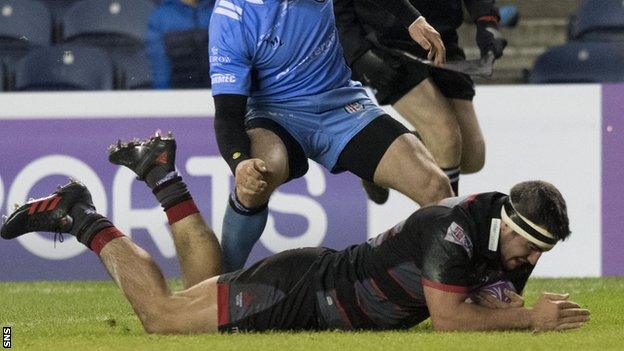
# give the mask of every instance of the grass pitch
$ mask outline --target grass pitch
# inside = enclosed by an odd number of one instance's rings
[[[428,321],[408,331],[388,332],[350,332],[235,334],[231,335],[159,336],[146,334],[121,293],[112,282],[30,282],[22,283],[0,282],[0,325],[12,327],[12,345],[14,349],[61,350],[250,350],[258,351],[319,350],[486,350],[624,350],[624,278],[597,278],[593,279],[531,279],[525,293],[526,305],[532,305],[540,291],[570,292],[573,300],[592,311],[592,320],[580,330],[568,332],[553,332],[534,335],[528,332],[435,333]]]

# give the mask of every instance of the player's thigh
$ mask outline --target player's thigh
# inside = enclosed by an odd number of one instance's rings
[[[345,147],[342,150],[335,165],[332,169],[333,173],[348,171],[367,181],[375,182],[375,174],[379,164],[387,151],[397,138],[404,134],[409,134],[409,130],[402,124],[385,113],[370,122],[349,140]]]
[[[448,179],[437,165],[429,152],[419,140],[412,133],[401,135],[392,143],[383,156],[375,172],[374,181],[380,185],[392,188],[404,194],[421,205],[426,205],[453,195]]]
[[[459,126],[453,109],[448,100],[440,91],[430,78],[427,78],[414,87],[393,105],[393,108],[411,124],[412,124],[421,135],[427,145],[435,145],[441,143],[449,143],[460,138]]]
[[[485,142],[475,111],[474,106],[471,100],[461,99],[451,99],[450,101],[452,106],[455,111],[461,132],[462,136],[462,146],[461,169],[462,173],[472,173],[477,172],[482,169],[485,161]]]
[[[347,170],[368,181],[373,181],[377,184],[395,189],[421,204],[426,204],[444,197],[450,196],[451,191],[448,180],[436,164],[431,155],[420,141],[400,123],[387,115],[382,115],[372,121],[349,141],[343,150],[333,171],[340,171]]]

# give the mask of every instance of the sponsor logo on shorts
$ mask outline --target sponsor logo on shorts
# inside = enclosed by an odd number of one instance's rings
[[[257,300],[257,295],[251,292],[247,291],[243,291],[238,293],[235,297],[235,305],[240,308],[249,308],[252,303],[256,300]]]
[[[229,83],[235,83],[236,81],[236,76],[232,74],[223,74],[217,73],[219,74],[215,74],[211,75],[211,82],[214,86],[216,84]]]
[[[345,109],[349,114],[354,113],[360,111],[364,109],[364,106],[358,102],[353,102],[346,105],[345,104]]]
[[[459,245],[463,247],[467,252],[469,257],[472,257],[473,245],[469,237],[465,233],[463,228],[453,221],[448,228],[444,239],[448,241]]]

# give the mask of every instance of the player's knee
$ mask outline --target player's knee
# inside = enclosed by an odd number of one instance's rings
[[[462,152],[462,143],[463,143],[461,131],[455,118],[442,118],[435,123],[428,125],[424,130],[418,130],[422,137],[423,142],[434,155],[435,159],[449,159],[447,158],[459,159]]]
[[[268,202],[270,197],[275,190],[281,183],[275,183],[267,182],[267,187],[262,191],[254,193],[243,191],[237,188],[237,197],[242,205],[248,208],[255,208],[263,205]]]
[[[485,161],[485,143],[483,139],[481,139],[478,141],[473,143],[470,148],[462,152],[461,167],[462,173],[466,174],[475,173],[479,171],[484,167]]]

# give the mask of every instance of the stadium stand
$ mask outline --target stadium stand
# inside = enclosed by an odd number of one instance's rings
[[[0,59],[9,65],[21,58],[32,48],[50,45],[52,36],[52,21],[50,13],[47,7],[43,4],[34,0],[0,0]]]
[[[15,64],[15,82],[12,90],[19,91],[42,91],[65,90],[112,90],[114,81],[112,61],[107,53],[98,48],[63,45],[33,49]]]
[[[624,41],[624,2],[621,0],[585,0],[580,5],[576,14],[572,19],[571,30],[571,38],[574,40],[591,41]]]
[[[494,73],[491,79],[478,78],[474,81],[478,84],[511,84],[526,83],[527,76],[525,72],[531,68],[536,58],[550,47],[566,43],[566,29],[568,22],[568,16],[576,9],[578,0],[557,0],[553,1],[535,0],[496,0],[497,5],[501,8],[508,6],[515,6],[519,12],[520,20],[514,28],[501,28],[501,32],[508,41],[508,45],[502,58],[496,61],[494,67]],[[480,53],[475,41],[476,28],[472,25],[462,25],[459,30],[460,43],[464,48],[468,59],[478,58]]]
[[[537,59],[530,76],[530,83],[567,83],[624,82],[624,44],[620,43],[578,42],[571,42],[551,48]]]
[[[63,15],[60,26],[61,42],[68,43],[95,46],[109,52],[115,67],[115,89],[125,89],[124,82],[124,76],[128,75],[125,70],[141,71],[149,69],[147,61],[135,58],[144,55],[143,53],[146,36],[147,21],[155,6],[151,0],[81,0],[72,4]],[[139,69],[137,64],[143,64],[147,67]]]
[[[148,18],[155,7],[150,0],[82,0],[75,3],[64,13],[61,23],[62,42],[84,43],[111,48],[122,46],[137,46],[142,47],[145,40],[146,26]]]
[[[152,89],[152,78],[147,58],[144,51],[141,51],[136,54],[127,58],[124,63],[123,78],[123,88],[133,90],[144,89]]]
[[[198,89],[210,87],[208,47],[208,28],[215,0],[170,0],[157,7],[150,17],[147,28],[146,48],[153,79],[153,89]]]
[[[4,91],[5,89],[6,83],[4,65],[0,64],[0,92]]]

